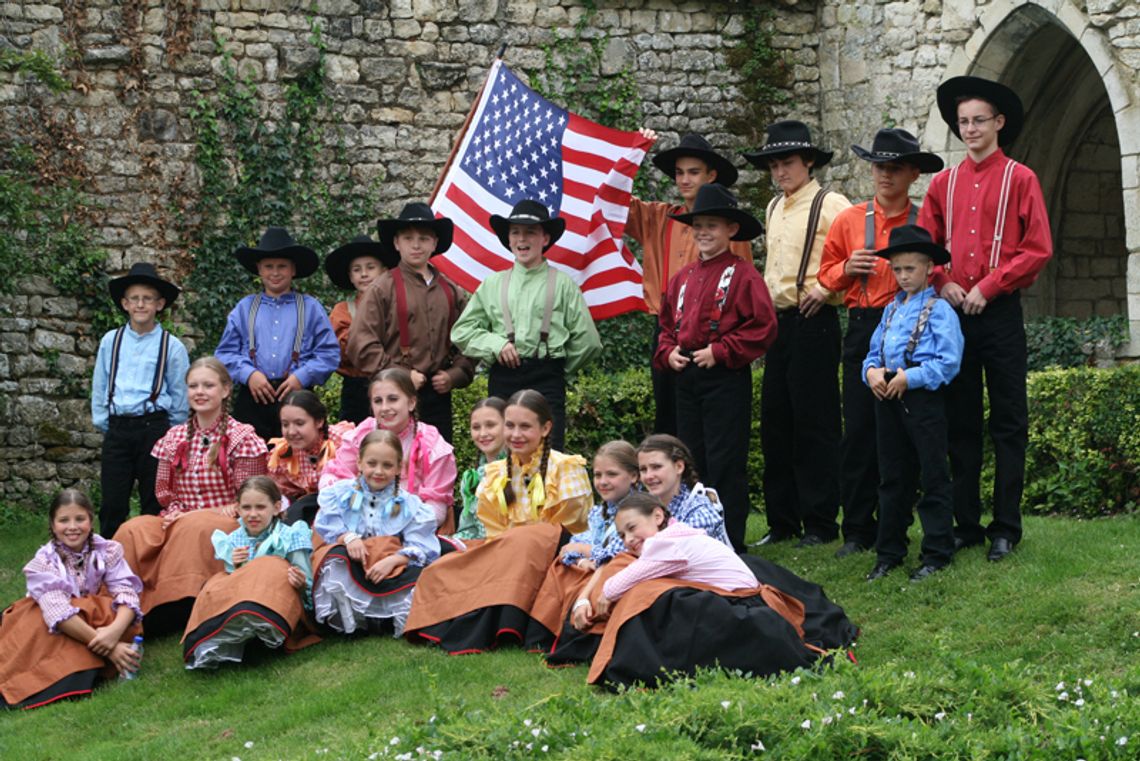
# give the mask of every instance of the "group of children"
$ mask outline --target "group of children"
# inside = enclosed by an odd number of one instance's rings
[[[998,470],[989,558],[1002,559],[1020,539],[1018,463],[1025,461],[1024,344],[1017,294],[1049,259],[1048,228],[1036,176],[1001,153],[1024,119],[1016,94],[996,82],[960,76],[939,87],[940,112],[968,147],[968,159],[934,179],[921,213],[908,197],[911,182],[943,165],[903,129],[885,128],[855,154],[870,163],[876,197],[858,207],[818,185],[811,172],[831,159],[801,122],[777,122],[750,161],[771,172],[782,193],[767,208],[767,265],[763,276],[751,265],[747,244],[766,230],[726,188],[737,178],[734,166],[696,135],[658,156],[656,165],[674,177],[685,204],[672,207],[633,200],[630,229],[645,245],[646,299],[659,316],[653,358],[659,430],[637,446],[613,441],[595,453],[593,488],[581,457],[564,453],[566,375],[585,365],[602,347],[579,288],[544,259],[566,224],[536,201],[523,201],[490,224],[516,263],[486,280],[470,298],[430,264],[452,242],[452,223],[418,203],[379,223],[380,239],[358,238],[325,259],[329,278],[357,292],[327,316],[318,301],[293,290],[293,280],[316,272],[320,258],[277,227],[235,256],[264,286],[233,309],[215,355],[189,363],[184,346],[158,323],[158,316],[179,294],[147,264],[110,283],[129,323],[104,337],[97,360],[91,410],[105,437],[101,526],[112,542],[94,535],[91,503],[69,490],[52,510],[52,539],[25,570],[47,627],[33,638],[25,616],[0,620],[0,642],[38,641],[57,629],[78,646],[58,660],[92,673],[90,652],[125,672],[138,664],[120,645],[144,616],[148,632],[181,627],[188,668],[238,660],[248,639],[293,649],[317,641],[316,631],[385,632],[459,652],[480,651],[512,639],[547,652],[552,663],[592,659],[591,682],[654,681],[659,672],[721,661],[760,674],[813,662],[821,647],[846,647],[855,629],[816,586],[745,554],[752,361],[766,355],[761,422],[769,542],[799,537],[802,547],[834,540],[840,498],[844,507],[842,556],[875,547],[874,581],[903,563],[917,486],[924,539],[914,582],[945,568],[955,551],[980,542],[981,373],[989,384]],[[488,363],[490,396],[471,411],[471,435],[481,459],[460,477],[451,447],[451,390],[469,384],[478,361]],[[0,697],[9,704],[36,705],[70,694],[70,673],[29,676],[10,658],[0,660]],[[336,371],[344,375],[341,422],[333,426],[312,388]],[[716,626],[746,619],[773,647],[737,652]],[[722,618],[669,627],[686,605],[708,606],[716,596]],[[139,480],[143,515],[125,522],[130,483]],[[837,304],[847,304],[850,325],[841,350]],[[841,424],[837,366],[844,365]]]

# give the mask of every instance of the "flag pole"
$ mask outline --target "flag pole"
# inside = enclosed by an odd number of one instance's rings
[[[465,120],[458,133],[446,162],[434,186],[429,199],[429,205],[433,204],[436,197],[447,175],[472,121],[476,110],[481,100],[489,78],[488,75],[473,101]],[[495,60],[501,60],[507,47],[507,43],[502,43],[496,55]]]

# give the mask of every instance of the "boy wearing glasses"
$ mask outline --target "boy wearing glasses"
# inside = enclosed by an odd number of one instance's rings
[[[1012,143],[1024,125],[1024,109],[1018,96],[1005,85],[976,77],[954,77],[938,87],[937,100],[942,118],[967,147],[967,157],[959,164],[937,175],[930,184],[918,222],[931,232],[934,241],[951,251],[950,267],[936,269],[931,284],[959,313],[966,344],[960,373],[947,389],[947,411],[955,513],[955,551],[990,539],[989,561],[1000,561],[1022,538],[1020,507],[1028,433],[1026,385],[1027,349],[1019,291],[1031,285],[1052,255],[1051,232],[1041,188],[1034,171],[1007,157],[1002,148]],[[989,429],[995,452],[995,473],[992,522],[984,531],[981,525],[980,476],[983,452],[983,374],[990,401]]]
[[[159,277],[153,264],[135,263],[127,275],[109,281],[110,296],[128,317],[126,324],[105,334],[100,342],[93,375],[91,405],[93,426],[104,434],[101,457],[102,503],[99,514],[101,535],[111,538],[128,516],[131,492],[137,479],[142,514],[157,515],[161,508],[155,496],[157,461],[150,453],[155,444],[171,426],[184,422],[189,414],[185,377],[189,368],[188,353],[182,342],[158,324],[157,315],[176,300],[181,289]]]

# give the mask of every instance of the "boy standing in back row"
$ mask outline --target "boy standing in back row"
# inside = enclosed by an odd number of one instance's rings
[[[104,433],[101,460],[102,503],[99,514],[101,535],[111,537],[128,517],[131,491],[137,479],[142,515],[157,515],[161,508],[154,493],[158,461],[149,453],[170,427],[186,421],[188,414],[186,375],[190,364],[185,346],[158,323],[157,316],[177,299],[181,289],[160,277],[150,263],[135,263],[127,275],[111,280],[108,286],[113,300],[128,317],[127,324],[104,335],[98,349],[92,385],[91,408],[94,428]]]
[[[1052,255],[1051,231],[1040,185],[1033,171],[1007,157],[1001,149],[1014,141],[1024,124],[1023,106],[1017,95],[1003,84],[975,77],[955,77],[941,84],[936,94],[940,113],[952,131],[965,143],[968,155],[960,164],[935,176],[928,190],[918,222],[951,254],[950,270],[937,269],[932,280],[936,289],[959,313],[966,344],[960,373],[948,389],[949,448],[953,480],[955,520],[955,550],[982,543],[987,536],[992,541],[987,559],[997,562],[1009,554],[1022,537],[1020,509],[1028,434],[1026,379],[1028,354],[1019,291],[1031,285]],[[983,372],[990,403],[989,429],[996,457],[992,521],[984,531],[981,525],[980,476],[983,458]]]

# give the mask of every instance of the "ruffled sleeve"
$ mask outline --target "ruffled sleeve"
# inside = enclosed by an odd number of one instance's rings
[[[313,528],[325,543],[334,543],[339,540],[342,535],[349,531],[346,521],[346,514],[355,482],[354,477],[335,481],[326,486],[321,488],[318,494],[318,511]]]
[[[112,540],[103,540],[103,548],[105,564],[103,582],[108,592],[113,597],[112,607],[115,611],[122,606],[127,606],[134,612],[136,621],[141,621],[143,616],[140,604],[140,596],[144,585],[126,561],[122,544]]]
[[[493,487],[506,473],[507,459],[486,463],[483,477],[476,490],[477,505],[476,510],[477,517],[484,527],[487,538],[492,538],[504,532],[510,525],[509,512],[504,513],[498,501],[497,493]]]
[[[26,579],[28,596],[35,600],[39,606],[48,630],[55,633],[57,625],[80,611],[70,603],[76,591],[73,584],[65,575],[60,563],[55,560],[55,553],[50,543],[39,549],[34,557],[23,569]]]
[[[232,558],[234,547],[231,539],[231,535],[217,528],[211,535],[211,542],[214,548],[216,559],[222,561],[224,565],[226,573],[233,573],[234,569]]]
[[[541,512],[540,519],[546,522],[562,525],[572,533],[583,531],[588,525],[588,514],[591,507],[591,488],[589,478],[585,468],[585,460],[580,456],[566,454],[552,450],[549,454],[546,482],[546,503]]]
[[[227,454],[231,459],[246,458],[265,458],[268,453],[267,444],[257,435],[254,426],[231,419],[227,423],[227,435],[229,439],[229,446]]]
[[[436,526],[434,511],[413,494],[401,492],[403,499],[403,508],[411,512],[412,520],[402,532],[401,539],[403,547],[398,553],[408,557],[410,566],[426,566],[440,556],[440,544],[435,532]]]
[[[328,439],[333,445],[334,451],[339,449],[346,438],[350,438],[355,429],[355,425],[352,421],[344,420],[330,426],[328,433]]]
[[[298,551],[312,551],[312,530],[305,521],[301,520],[291,525],[281,524],[280,539],[285,555]]]

